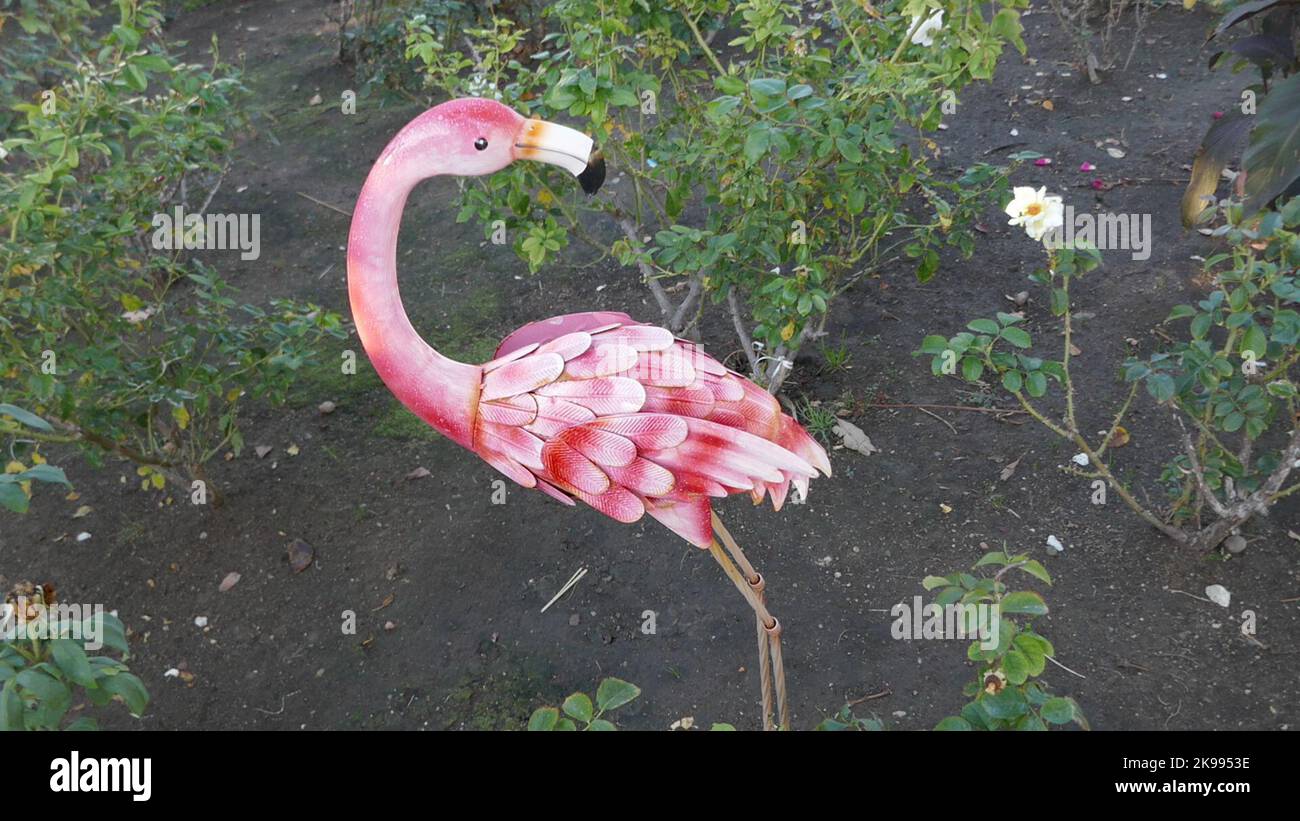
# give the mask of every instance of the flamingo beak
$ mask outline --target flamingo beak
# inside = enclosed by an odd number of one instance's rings
[[[602,155],[595,147],[592,138],[572,128],[537,119],[527,119],[515,144],[515,158],[533,160],[560,166],[576,176],[585,193],[594,194],[605,180],[605,163]]]

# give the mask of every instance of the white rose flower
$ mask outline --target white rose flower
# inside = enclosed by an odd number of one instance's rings
[[[911,38],[911,43],[927,47],[933,45],[934,37],[943,27],[943,10],[939,10],[931,16],[914,31]],[[912,17],[909,27],[909,31],[916,27],[919,15]]]
[[[1046,233],[1064,226],[1064,208],[1062,198],[1058,196],[1047,196],[1045,187],[1037,189],[1026,186],[1018,186],[1013,189],[1013,198],[1005,210],[1010,219],[1008,224],[1023,226],[1028,236],[1037,241],[1041,241]]]

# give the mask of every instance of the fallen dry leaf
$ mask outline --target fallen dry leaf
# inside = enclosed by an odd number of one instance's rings
[[[856,451],[866,456],[879,452],[879,448],[875,447],[865,432],[852,423],[842,419],[838,419],[832,429],[837,434],[841,437],[843,446]]]
[[[1226,608],[1230,605],[1231,599],[1231,594],[1224,586],[1216,584],[1205,587],[1205,596],[1212,602],[1222,607]]]
[[[260,445],[255,447],[255,453],[258,458],[263,458],[273,450],[272,446]]]
[[[384,598],[384,599],[378,607],[373,609],[371,612],[377,612],[390,606],[395,600],[395,594],[390,594]]]
[[[301,539],[295,539],[288,545],[288,556],[291,569],[296,573],[300,573],[311,565],[314,559],[314,548],[308,543]]]
[[[1129,433],[1123,426],[1117,426],[1110,438],[1108,444],[1112,448],[1119,448],[1128,444],[1131,438]]]
[[[230,572],[223,580],[219,586],[219,592],[227,592],[237,584],[242,577],[240,573],[236,572]]]
[[[415,480],[427,477],[431,475],[430,471],[423,467],[418,467],[409,473],[404,477],[408,480]]]
[[[1017,468],[1019,463],[1023,457],[1023,455],[1005,466],[1000,473],[1000,480],[1005,481],[1013,476]]]
[[[1051,99],[1044,99],[1041,104],[1044,109],[1050,111],[1054,110],[1054,105]]]
[[[287,454],[292,457],[297,456],[300,452],[300,450],[296,443],[292,443],[286,450]]]
[[[75,511],[72,517],[75,519],[84,517],[88,515],[93,511],[90,505],[82,505]]]

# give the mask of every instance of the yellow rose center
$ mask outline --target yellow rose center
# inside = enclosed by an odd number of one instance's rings
[[[1026,216],[1035,217],[1042,213],[1042,205],[1039,203],[1032,203],[1026,207]]]

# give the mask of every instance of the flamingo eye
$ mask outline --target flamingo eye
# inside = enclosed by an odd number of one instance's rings
[[[474,147],[479,151],[485,150],[488,146],[488,142],[484,137],[480,137],[474,141]]]

